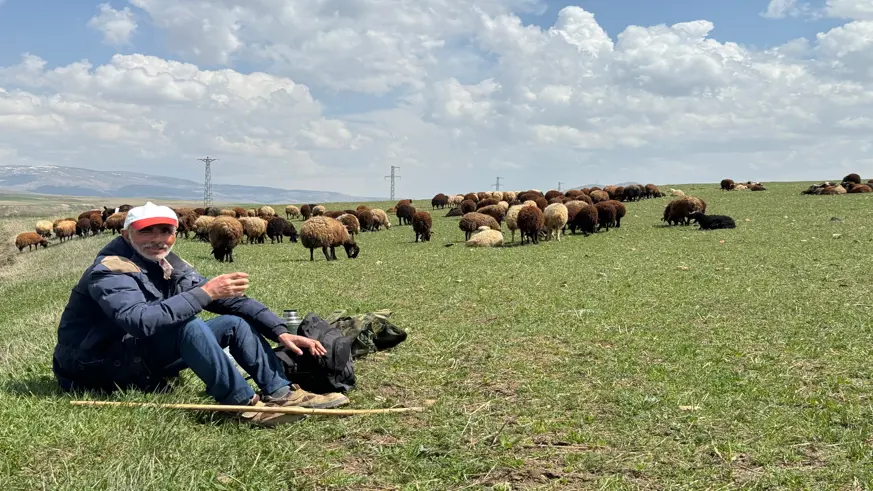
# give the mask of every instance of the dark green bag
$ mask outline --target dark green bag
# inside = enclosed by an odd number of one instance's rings
[[[354,340],[352,344],[352,358],[358,358],[393,347],[407,339],[407,333],[388,319],[392,312],[387,309],[384,309],[361,314],[349,315],[346,310],[335,310],[323,319],[341,330],[344,336],[353,336]]]

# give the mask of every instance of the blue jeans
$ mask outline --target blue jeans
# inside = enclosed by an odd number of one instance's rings
[[[254,391],[223,350],[226,346],[235,360],[252,378],[264,394],[270,394],[291,383],[286,379],[280,362],[265,339],[241,317],[230,315],[223,315],[206,321],[195,317],[175,331],[148,341],[141,346],[145,358],[155,374],[162,376],[173,376],[183,369],[190,368],[206,384],[206,392],[220,404],[240,405],[248,403],[254,395]]]

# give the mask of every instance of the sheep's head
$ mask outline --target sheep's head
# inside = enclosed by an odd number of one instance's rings
[[[38,245],[43,246],[41,247],[46,248],[48,247],[48,243],[46,239],[43,237],[42,237]]]
[[[353,259],[357,257],[360,251],[359,246],[355,243],[350,241],[343,244],[348,257],[348,258]]]

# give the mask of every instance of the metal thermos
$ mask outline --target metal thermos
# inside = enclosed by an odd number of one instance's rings
[[[285,309],[283,312],[283,319],[285,322],[289,331],[293,333],[298,328],[302,321],[298,314],[296,310],[292,309]]]

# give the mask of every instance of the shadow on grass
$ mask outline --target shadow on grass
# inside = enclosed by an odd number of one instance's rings
[[[21,378],[17,379],[13,378],[5,378],[0,381],[0,392],[12,395],[21,396],[29,396],[58,398],[65,395],[58,385],[54,377],[47,375],[40,375]]]

